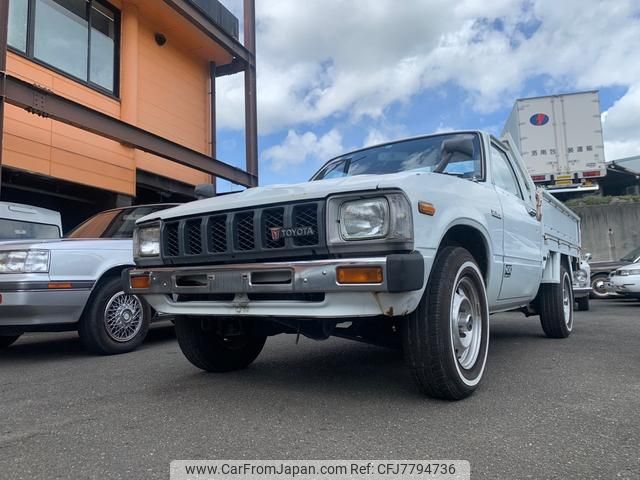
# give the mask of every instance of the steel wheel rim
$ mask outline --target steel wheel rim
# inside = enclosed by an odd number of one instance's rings
[[[564,319],[565,323],[569,329],[571,329],[572,319],[572,315],[571,315],[573,299],[572,298],[571,285],[570,281],[569,276],[565,274],[563,281],[562,289],[563,307],[563,311]]]
[[[461,368],[468,370],[474,367],[480,354],[482,337],[482,311],[479,294],[472,280],[468,277],[461,277],[457,283],[453,291],[450,314],[450,326],[455,358]]]
[[[128,342],[136,336],[142,327],[144,313],[140,299],[134,295],[130,295],[120,291],[111,297],[105,308],[104,317],[104,321],[105,329],[109,337],[113,340],[120,343]]]

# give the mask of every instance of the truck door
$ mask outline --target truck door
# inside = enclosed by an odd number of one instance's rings
[[[496,145],[491,144],[491,159],[493,184],[501,203],[504,234],[503,239],[503,266],[502,283],[499,296],[500,300],[523,298],[531,299],[536,293],[540,282],[542,258],[541,247],[541,224],[536,218],[535,208],[526,201],[515,170],[506,152]]]

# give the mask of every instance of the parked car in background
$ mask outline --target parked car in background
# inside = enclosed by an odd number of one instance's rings
[[[640,262],[640,248],[639,246],[625,255],[620,259],[616,261],[590,262],[591,272],[592,298],[606,298],[610,293],[607,287],[607,283],[609,274],[618,268],[630,264]]]
[[[136,220],[144,216],[175,205],[162,204],[129,207],[110,210],[98,214],[83,223],[63,239],[3,242],[0,246],[0,347],[8,347],[24,333],[32,331],[59,331],[78,330],[83,344],[92,352],[104,354],[123,353],[134,349],[144,340],[152,314],[151,308],[137,296],[123,293],[119,276],[123,269],[134,264],[132,254],[132,236]]]
[[[0,202],[0,242],[12,240],[47,239],[60,238],[62,235],[62,229],[60,213],[52,210],[22,204],[7,202]]]
[[[585,311],[589,310],[589,299],[592,289],[590,279],[590,266],[587,260],[591,255],[586,256],[581,258],[579,262],[577,262],[577,268],[573,273],[573,286],[574,296],[577,306],[577,310],[581,311]]]
[[[640,299],[640,263],[634,263],[616,269],[609,277],[610,287],[614,293],[630,298],[635,298]]]

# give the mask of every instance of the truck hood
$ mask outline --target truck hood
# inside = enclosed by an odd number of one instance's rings
[[[154,213],[139,219],[137,223],[142,223],[157,219],[161,220],[242,208],[287,202],[301,201],[325,198],[330,195],[359,191],[394,188],[403,183],[406,179],[419,176],[453,178],[427,172],[410,171],[384,175],[362,175],[294,184],[273,185],[248,189],[241,192],[192,202]]]
[[[61,239],[39,240],[26,240],[4,241],[0,242],[0,251],[13,250],[36,250],[40,249],[45,250],[122,250],[132,249],[132,239],[73,239],[63,238]]]

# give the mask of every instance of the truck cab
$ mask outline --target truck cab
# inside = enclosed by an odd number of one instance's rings
[[[474,392],[483,376],[488,350],[490,313],[517,309],[540,316],[543,329],[548,336],[566,338],[573,328],[572,266],[577,261],[580,245],[579,218],[549,195],[536,189],[508,138],[503,142],[481,131],[463,131],[405,139],[354,151],[328,161],[307,183],[254,188],[237,194],[193,202],[138,220],[133,251],[137,267],[122,275],[128,292],[143,296],[159,312],[175,315],[177,336],[184,354],[197,367],[210,371],[227,371],[245,367],[257,357],[268,336],[283,333],[301,335],[320,340],[335,336],[402,348],[421,391],[438,398],[460,399]]]

